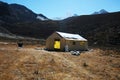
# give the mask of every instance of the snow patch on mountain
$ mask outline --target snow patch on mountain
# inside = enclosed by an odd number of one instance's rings
[[[45,20],[49,20],[43,17],[38,15],[36,18],[37,19],[44,21]]]

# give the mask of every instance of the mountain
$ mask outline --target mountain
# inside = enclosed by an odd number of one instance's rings
[[[87,15],[75,17],[71,17],[64,20],[64,27],[66,27],[64,31],[70,32],[73,33],[77,33],[85,37],[90,43],[88,44],[94,44],[95,42],[100,45],[107,44],[118,44],[119,46],[120,42],[120,12],[116,12],[112,13],[103,14],[93,15]]]
[[[15,20],[20,21],[32,21],[36,20],[36,18],[37,14],[36,14],[24,6],[17,4],[11,4],[10,3],[9,8],[11,14],[12,15],[10,16],[15,18]]]
[[[19,22],[26,22],[37,21],[38,19],[37,20],[38,15],[40,15],[38,16],[42,18],[43,19],[38,18],[40,19],[38,20],[49,19],[43,15],[43,14],[37,14],[32,11],[26,7],[22,5],[18,4],[8,4],[4,2],[1,2],[0,0],[0,20],[2,20],[6,22],[10,22],[8,23],[12,22],[10,23]]]
[[[13,34],[25,36],[30,36],[34,37],[36,36],[32,36],[31,32],[32,33],[34,34],[34,32],[36,32],[33,26],[29,27],[29,23],[37,24],[41,23],[40,24],[44,24],[43,21],[46,20],[51,20],[49,19],[45,16],[42,14],[37,14],[32,11],[26,7],[22,5],[18,4],[10,4],[0,1],[0,33],[4,33],[1,35],[7,34],[11,35],[11,34],[15,35]],[[23,24],[22,25],[24,24],[28,27],[20,26],[19,25]],[[36,33],[40,34],[39,31]],[[41,25],[39,26],[42,27]],[[30,35],[25,35],[28,34]],[[40,31],[42,31],[41,29]],[[29,33],[26,33],[27,32]]]
[[[40,39],[45,39],[55,31],[60,31],[72,33],[79,34],[89,40],[89,45],[120,45],[120,12],[109,13],[105,13],[105,10],[101,10],[98,12],[103,14],[91,15],[74,16],[61,20],[51,20],[49,19],[45,16],[41,14],[37,14],[33,12],[24,6],[17,4],[9,4],[2,2],[0,2],[0,33],[1,33],[12,35],[18,35],[26,37],[32,37]],[[2,35],[4,34],[0,34]]]
[[[100,10],[100,11],[92,13],[92,15],[103,14],[105,14],[109,13],[109,12],[103,9]]]
[[[58,21],[46,20],[48,21],[38,21],[26,23],[18,23],[20,24],[15,23],[11,25],[7,24],[3,26],[7,28],[6,29],[15,34],[21,35],[23,36],[27,36],[39,38],[43,38],[45,39],[51,34],[55,31],[60,31],[72,33],[79,34],[89,40],[89,45],[94,45],[92,44],[99,45],[109,45],[107,44],[116,45],[120,45],[120,12],[116,12],[114,13],[103,14],[97,15],[87,15],[74,17],[70,17],[66,19]]]
[[[0,16],[10,15],[9,8],[8,9],[9,5],[8,4],[0,1]]]

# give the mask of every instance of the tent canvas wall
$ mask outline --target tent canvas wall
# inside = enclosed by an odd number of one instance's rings
[[[73,34],[61,32],[55,31],[57,32],[55,32],[47,38],[46,43],[46,49],[51,50],[56,50],[65,51],[65,46],[67,45],[69,51],[76,50],[87,50],[88,48],[88,44],[87,39],[86,39],[81,36],[77,34]]]

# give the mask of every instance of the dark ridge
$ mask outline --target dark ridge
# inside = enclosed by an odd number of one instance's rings
[[[88,39],[90,45],[120,45],[120,12],[108,13],[105,14],[89,15],[76,16],[75,18],[74,16],[63,20],[59,20],[57,21],[48,19],[47,17],[42,14],[37,14],[33,12],[26,7],[22,5],[16,4],[9,4],[2,2],[0,2],[0,31],[1,33],[4,29],[4,33],[9,33],[7,32],[14,34],[22,36],[25,36],[39,38],[43,38],[45,39],[51,34],[55,31],[61,31],[66,32],[79,34],[87,39]],[[39,16],[44,18],[49,20],[42,21],[44,20],[42,20],[36,19],[36,16]],[[104,13],[104,10],[100,11],[102,12],[103,11]]]

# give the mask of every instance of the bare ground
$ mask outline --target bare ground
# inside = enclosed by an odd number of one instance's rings
[[[120,80],[120,52],[119,52],[112,50],[103,50],[98,48],[89,50],[91,51],[82,52],[81,55],[78,56],[72,55],[68,52],[62,52],[46,51],[42,49],[43,47],[36,45],[29,46],[31,45],[26,45],[22,48],[19,48],[19,50],[15,44],[5,43],[0,43],[0,80]]]

